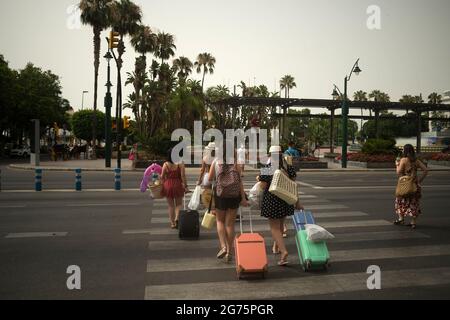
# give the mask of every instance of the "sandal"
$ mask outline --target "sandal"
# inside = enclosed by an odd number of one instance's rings
[[[219,251],[217,255],[217,259],[221,259],[225,257],[227,253],[226,251],[226,247],[223,248]]]
[[[288,259],[288,255],[286,252],[282,257],[280,261],[278,262],[278,266],[287,266],[289,264]]]
[[[171,223],[171,229],[177,229],[177,227],[176,223]]]
[[[226,253],[225,258],[226,259],[224,259],[226,263],[228,263],[232,261],[232,254],[230,253]]]
[[[416,229],[417,227],[417,225],[415,224],[410,224],[411,229]]]
[[[396,220],[392,223],[395,225],[404,225],[405,223],[404,219],[401,220],[399,219]]]
[[[273,255],[274,254],[280,254],[281,252],[277,247],[275,243],[272,248]]]

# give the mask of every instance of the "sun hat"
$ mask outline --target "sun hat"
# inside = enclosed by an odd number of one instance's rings
[[[269,150],[269,153],[281,153],[281,151],[282,151],[280,146],[271,146]]]

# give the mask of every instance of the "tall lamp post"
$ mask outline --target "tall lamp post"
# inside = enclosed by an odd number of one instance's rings
[[[83,91],[82,94],[82,110],[84,110],[84,95],[90,92],[86,91]]]
[[[110,80],[111,70],[110,66],[110,62],[113,58],[110,51],[103,57],[108,61],[107,78],[107,84],[106,82],[107,91],[104,102],[106,112],[105,117],[105,138],[106,142],[105,147],[105,168],[111,168],[112,150],[112,144],[111,146],[112,141],[111,137],[112,127],[111,119],[112,99],[111,90],[112,84]]]
[[[353,66],[350,72],[350,74],[345,77],[344,82],[344,94],[341,93],[338,87],[334,85],[335,88],[333,92],[333,97],[338,98],[340,93],[342,101],[342,123],[343,127],[342,138],[343,139],[342,144],[342,168],[347,168],[347,158],[348,136],[348,120],[349,108],[347,102],[347,85],[350,80],[353,73],[357,75],[362,72],[358,65],[360,59],[358,59]]]

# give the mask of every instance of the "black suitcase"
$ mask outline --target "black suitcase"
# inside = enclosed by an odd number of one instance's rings
[[[184,210],[180,210],[179,217],[179,222],[178,226],[179,230],[179,238],[183,240],[198,240],[200,232],[200,219],[199,212],[195,210],[190,210],[185,208]]]

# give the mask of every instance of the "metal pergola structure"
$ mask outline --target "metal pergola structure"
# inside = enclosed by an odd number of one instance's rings
[[[342,108],[342,101],[338,100],[316,99],[278,98],[254,97],[231,97],[214,103],[213,105],[232,108],[253,107],[264,107],[281,108],[283,113],[274,113],[271,115],[282,120],[281,132],[284,133],[285,129],[286,118],[291,117],[302,118],[300,117],[311,118],[330,118],[330,134],[331,152],[333,152],[334,130],[333,130],[335,118],[341,118],[341,116],[335,114],[336,110]],[[379,134],[379,119],[392,119],[392,116],[379,115],[384,110],[412,112],[416,113],[416,119],[418,128],[417,137],[417,151],[420,152],[421,148],[421,142],[422,120],[431,121],[435,121],[450,122],[450,118],[432,117],[423,117],[421,113],[435,111],[443,111],[450,112],[450,105],[444,104],[412,103],[388,102],[358,101],[347,101],[349,109],[359,109],[371,110],[374,114],[372,117],[368,116],[349,116],[349,119],[375,120],[376,134],[378,138]],[[323,108],[328,109],[331,113],[330,115],[314,114],[307,115],[295,114],[288,114],[287,110],[292,107],[307,108],[311,109],[316,108]]]

